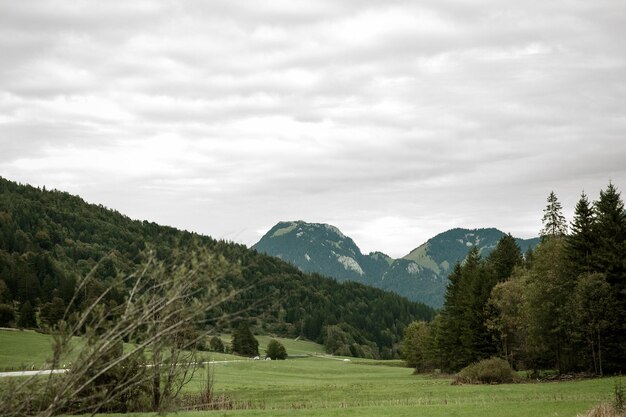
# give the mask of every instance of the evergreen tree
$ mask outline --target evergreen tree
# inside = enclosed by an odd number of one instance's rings
[[[616,301],[614,314],[605,336],[607,353],[605,357],[605,370],[617,371],[625,369],[624,360],[626,356],[626,215],[624,211],[624,205],[619,193],[610,182],[606,189],[600,192],[600,197],[594,207],[596,216],[595,231],[597,238],[597,244],[592,254],[593,271],[605,274],[607,283],[610,285],[612,296]]]
[[[610,182],[606,190],[601,191],[599,200],[596,202],[594,207],[596,216],[595,231],[598,238],[597,247],[593,257],[595,272],[605,272],[608,280],[610,284],[620,286],[619,291],[623,290],[626,283],[624,279],[626,252],[625,239],[626,241],[626,215],[624,211],[624,204],[621,199],[620,194]]]
[[[509,278],[511,275],[515,267],[521,265],[523,260],[520,248],[511,234],[507,234],[500,239],[496,247],[489,257],[488,261],[494,272],[496,281],[501,282]]]
[[[567,229],[566,220],[562,213],[562,209],[561,205],[553,191],[552,190],[547,200],[548,204],[544,210],[544,214],[542,221],[544,226],[540,233],[541,237],[544,239],[551,237],[560,237],[565,236]]]
[[[469,364],[480,359],[488,357],[495,353],[497,348],[491,336],[491,331],[487,328],[485,307],[489,298],[492,289],[496,282],[495,275],[489,265],[482,261],[478,249],[474,246],[469,252],[463,265],[456,265],[453,274],[449,277],[450,283],[446,293],[444,307],[441,314],[441,324],[438,341],[445,370],[450,371],[456,371]]]
[[[592,252],[596,244],[594,229],[594,225],[595,219],[593,210],[584,192],[583,192],[580,199],[577,204],[575,210],[574,218],[570,228],[571,232],[566,239],[566,248],[569,261],[572,266],[574,277],[585,272],[590,272],[592,269]]]
[[[258,342],[250,330],[247,324],[241,323],[237,330],[234,332],[232,342],[232,352],[243,356],[259,356],[258,346]]]

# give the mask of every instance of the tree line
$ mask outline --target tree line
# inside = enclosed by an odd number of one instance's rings
[[[417,321],[411,324],[405,333],[403,351],[409,365],[420,371],[434,369],[455,372],[474,362],[494,356],[504,358],[516,369],[540,370],[555,369],[559,372],[583,371],[598,374],[623,372],[626,368],[626,220],[623,201],[615,186],[610,183],[592,203],[583,192],[576,206],[574,217],[569,226],[562,212],[562,206],[553,192],[549,195],[543,218],[542,241],[535,250],[522,254],[510,235],[504,236],[488,258],[482,258],[477,248],[472,248],[463,262],[456,265],[450,279],[443,308],[431,323]]]

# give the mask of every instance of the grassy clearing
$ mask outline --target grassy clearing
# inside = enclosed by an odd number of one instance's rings
[[[616,378],[609,378],[563,382],[494,385],[451,385],[451,378],[413,375],[411,369],[399,367],[400,361],[371,361],[354,358],[349,362],[320,357],[309,357],[283,361],[248,361],[213,364],[216,394],[225,394],[240,404],[245,404],[253,409],[242,410],[214,411],[210,415],[231,417],[246,416],[379,416],[383,417],[424,416],[477,416],[494,417],[498,416],[571,417],[584,414],[596,404],[611,401]],[[0,331],[0,365],[44,362],[50,348],[50,336],[27,332]],[[312,343],[279,339],[292,354],[308,354],[320,352],[320,346]],[[200,391],[204,372],[199,371],[186,389],[187,393]],[[210,412],[181,412],[176,417],[201,417]],[[243,359],[232,355],[213,355],[214,360]],[[271,338],[260,337],[260,343],[263,348]],[[147,417],[155,414],[138,414]]]
[[[52,348],[52,340],[50,336],[31,331],[22,331],[0,330],[0,371],[8,371],[34,369],[46,369],[48,360],[51,356]]]
[[[407,416],[411,415],[454,416],[574,416],[601,402],[610,399],[614,383],[611,378],[554,383],[539,383],[496,385],[467,385],[453,386],[450,379],[411,375],[411,369],[350,363],[318,358],[307,358],[290,361],[254,362],[220,364],[215,366],[216,392],[228,395],[237,402],[249,404],[256,409],[221,412],[217,415],[235,416],[308,415],[322,416],[345,415]],[[191,391],[199,389],[201,380],[200,375],[187,389]],[[200,414],[189,413],[190,417]]]

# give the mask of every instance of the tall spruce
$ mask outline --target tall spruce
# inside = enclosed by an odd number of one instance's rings
[[[600,197],[594,206],[596,216],[595,231],[597,238],[597,244],[592,256],[594,272],[599,272],[605,274],[607,282],[610,286],[612,295],[615,300],[614,314],[605,336],[605,345],[607,353],[605,359],[605,370],[615,371],[624,369],[624,357],[626,357],[626,216],[624,212],[624,204],[619,193],[611,182],[606,189],[600,192]]]
[[[593,208],[589,202],[585,193],[583,192],[576,206],[573,220],[570,229],[570,233],[566,239],[566,249],[568,258],[573,271],[573,275],[576,276],[582,273],[586,273],[592,271],[592,255],[596,242],[594,229],[595,217]]]
[[[510,277],[513,271],[516,266],[521,266],[523,259],[520,248],[511,234],[507,234],[500,239],[496,247],[489,257],[488,262],[494,272],[494,277],[498,282],[502,282]]]
[[[541,237],[544,239],[551,237],[561,237],[565,235],[567,231],[567,226],[565,218],[562,213],[562,207],[555,194],[552,190],[548,196],[547,203],[548,203],[544,211],[544,215],[542,219],[543,224],[543,228],[540,233]]]
[[[233,352],[243,356],[258,356],[259,354],[258,347],[259,343],[250,330],[246,323],[242,322],[234,333],[232,341],[232,350]]]
[[[596,216],[595,231],[598,238],[597,247],[593,257],[594,261],[594,266],[597,272],[606,272],[609,284],[620,286],[619,291],[623,290],[625,285],[624,278],[626,254],[626,248],[625,244],[626,236],[626,216],[624,210],[624,204],[619,193],[611,182],[606,189],[601,191],[599,200],[595,203],[594,207]]]

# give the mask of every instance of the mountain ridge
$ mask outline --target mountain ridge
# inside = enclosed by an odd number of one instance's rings
[[[462,262],[470,248],[477,246],[482,256],[488,256],[505,233],[495,228],[478,228],[474,229],[454,228],[436,235],[417,247],[401,258],[394,259],[379,251],[373,251],[364,255],[352,239],[341,232],[337,227],[322,223],[310,223],[300,220],[295,221],[281,221],[273,227],[251,248],[263,253],[277,257],[292,264],[304,272],[319,273],[336,279],[341,282],[351,280],[394,292],[413,300],[438,308],[442,306],[449,273],[457,262]],[[516,242],[523,252],[536,246],[540,238],[524,239],[516,238]]]

